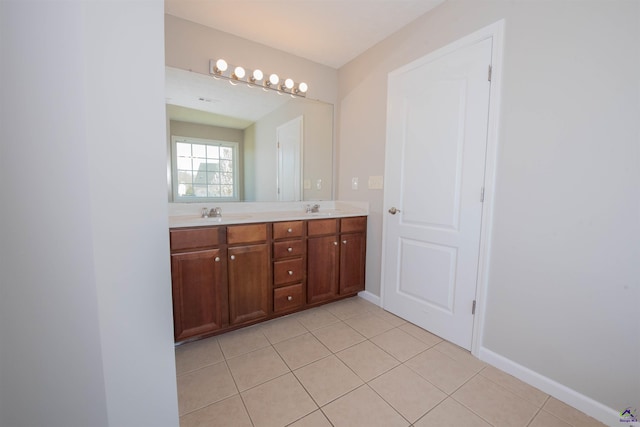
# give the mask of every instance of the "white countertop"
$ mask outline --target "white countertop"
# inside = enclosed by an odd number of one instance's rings
[[[222,225],[301,220],[363,216],[367,216],[369,212],[368,202],[348,202],[340,201],[318,202],[283,202],[273,203],[269,202],[231,203],[189,203],[169,204],[169,228],[175,228]],[[200,213],[203,208],[209,209],[220,206],[223,216],[215,218],[202,218]],[[309,204],[320,204],[318,213],[305,213],[305,206]]]

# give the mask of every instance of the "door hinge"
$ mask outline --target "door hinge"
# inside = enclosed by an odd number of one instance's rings
[[[488,81],[491,82],[492,74],[492,67],[490,64],[488,67]]]
[[[483,203],[484,201],[484,196],[485,190],[483,186],[481,189],[480,202]]]
[[[472,313],[470,314],[475,315],[476,307],[476,300],[473,300],[472,307]]]

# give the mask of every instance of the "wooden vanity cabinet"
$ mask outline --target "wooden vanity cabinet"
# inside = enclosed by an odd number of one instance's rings
[[[213,335],[355,294],[364,289],[367,217],[347,217],[306,220],[170,229],[170,238],[174,323],[174,335],[176,342]]]
[[[271,287],[270,251],[268,242],[269,238],[267,223],[227,226],[228,255],[227,259],[228,271],[229,319],[230,325],[236,325],[269,316],[270,298],[269,294]]]
[[[355,217],[351,218],[341,218],[340,223],[340,260],[339,291],[340,295],[345,295],[359,292],[365,290],[365,271],[366,249],[366,217]]]
[[[310,220],[307,224],[307,255],[308,259],[307,266],[307,302],[310,304],[321,302],[328,301],[337,297],[339,293],[339,285],[338,287],[339,272],[338,219],[324,219],[320,220]]]
[[[171,230],[170,235],[174,328],[174,337],[177,342],[191,337],[208,334],[224,328],[228,325],[228,314],[226,272],[226,256],[224,248],[219,247],[224,244],[224,227],[214,227],[205,229],[189,229]]]
[[[304,221],[290,221],[273,223],[273,308],[274,314],[280,314],[296,310],[304,306],[305,302],[305,290],[306,270],[305,266],[306,254],[303,238],[304,234]]]
[[[351,217],[349,218],[316,220],[308,221],[308,230],[307,251],[308,255],[307,276],[307,300],[309,304],[327,301],[343,296],[354,294],[364,289],[366,245],[366,217]]]

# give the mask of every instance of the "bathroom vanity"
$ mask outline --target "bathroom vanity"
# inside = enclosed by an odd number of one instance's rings
[[[176,217],[171,219],[170,238],[174,325],[174,336],[176,343],[213,335],[354,295],[364,290],[367,217],[366,211],[354,209],[326,210],[314,214],[301,212],[241,213],[224,215],[220,218]]]

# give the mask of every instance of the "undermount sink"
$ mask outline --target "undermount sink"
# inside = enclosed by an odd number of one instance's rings
[[[334,212],[329,212],[326,211],[322,212],[310,212],[305,215],[312,216],[331,216],[337,214]]]
[[[211,217],[203,218],[201,219],[205,221],[216,222],[221,222],[227,220],[235,221],[238,220],[246,220],[252,218],[252,216],[250,215],[227,214],[220,217]]]

